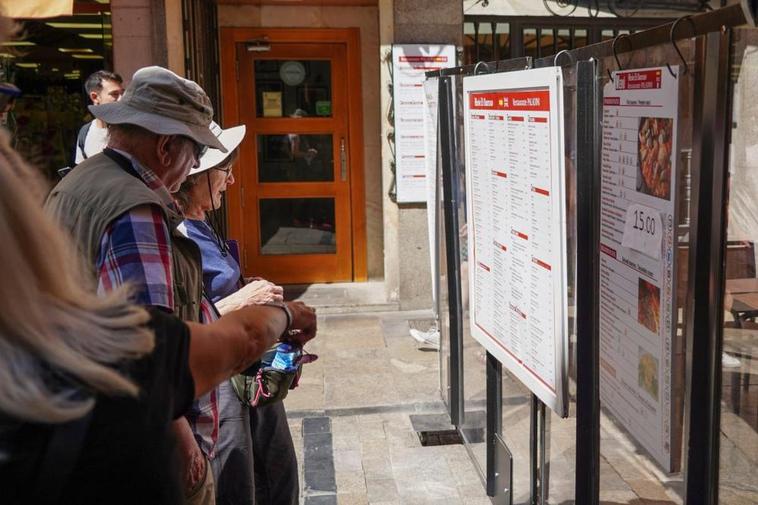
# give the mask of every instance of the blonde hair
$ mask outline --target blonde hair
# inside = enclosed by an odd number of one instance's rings
[[[95,406],[93,395],[76,395],[81,390],[112,395],[138,395],[138,386],[113,368],[121,362],[146,355],[154,349],[154,336],[144,325],[149,318],[145,311],[128,303],[128,294],[124,288],[101,297],[96,296],[90,279],[71,242],[42,210],[41,205],[47,189],[40,174],[30,168],[10,146],[7,132],[0,130],[0,241],[0,351],[0,411],[25,421],[58,423],[79,418]],[[65,376],[67,383],[59,382]]]

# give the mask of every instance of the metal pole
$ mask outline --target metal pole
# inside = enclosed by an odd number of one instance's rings
[[[598,245],[599,241],[600,143],[600,86],[597,76],[597,65],[594,60],[577,62],[577,258],[576,289],[576,381],[577,385],[576,402],[576,465],[575,500],[584,505],[597,505],[599,501],[600,407],[599,396],[599,323],[598,300],[599,286]]]
[[[687,318],[687,344],[691,352],[687,358],[688,391],[690,398],[687,463],[685,504],[690,505],[716,505],[718,501],[722,331],[723,325],[724,255],[726,232],[728,177],[729,90],[730,72],[729,62],[730,30],[711,32],[698,43],[696,56],[697,66],[694,95],[696,99],[694,118],[692,181],[692,209]]]
[[[544,505],[547,503],[548,493],[548,474],[547,461],[546,438],[546,405],[540,400],[538,404],[539,424],[539,477],[540,505]]]
[[[502,365],[495,356],[487,352],[486,357],[486,457],[487,476],[486,483],[488,496],[495,497],[503,491],[497,489],[498,479],[498,468],[496,443],[498,443],[497,436],[502,434]]]
[[[449,383],[451,387],[449,401],[449,412],[452,425],[459,426],[463,423],[463,401],[462,394],[463,382],[462,359],[462,324],[463,320],[460,273],[460,248],[458,232],[459,228],[457,183],[455,175],[455,169],[457,157],[457,148],[455,126],[455,112],[453,103],[453,83],[451,77],[440,77],[439,82],[439,111],[440,153],[443,186],[444,226],[445,230],[450,328],[450,342]]]
[[[536,395],[532,394],[530,401],[530,456],[529,460],[530,466],[530,505],[538,505],[539,495],[538,455],[538,428],[537,424],[538,412],[538,404],[539,400]]]

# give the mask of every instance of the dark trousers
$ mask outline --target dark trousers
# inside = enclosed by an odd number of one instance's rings
[[[283,402],[279,401],[266,406],[250,408],[250,423],[253,441],[254,468],[255,482],[255,499],[256,505],[299,505],[299,485],[297,460]]]
[[[254,499],[255,493],[253,479],[251,435],[248,430],[250,409],[240,402],[230,382],[226,380],[219,388],[219,397],[218,402],[220,417],[219,436],[214,459],[210,461],[216,483],[216,505],[255,505]]]

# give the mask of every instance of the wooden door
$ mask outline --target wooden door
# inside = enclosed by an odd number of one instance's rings
[[[242,147],[239,167],[243,265],[246,274],[264,277],[278,283],[301,283],[347,281],[353,280],[353,227],[351,211],[351,165],[346,44],[311,42],[236,43],[238,74],[237,93],[239,121],[247,126],[247,134]]]

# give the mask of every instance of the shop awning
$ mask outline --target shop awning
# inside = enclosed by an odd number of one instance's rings
[[[73,0],[0,0],[0,14],[10,18],[46,18],[73,14]]]

